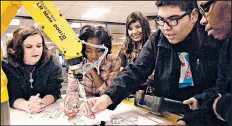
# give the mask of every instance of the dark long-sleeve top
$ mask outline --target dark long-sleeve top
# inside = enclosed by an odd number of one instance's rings
[[[220,50],[220,55],[218,63],[218,77],[216,82],[216,86],[212,88],[218,88],[215,90],[218,90],[218,93],[223,94],[227,93],[231,93],[232,89],[231,90],[232,82],[232,59],[231,54],[232,50],[231,45],[231,39],[227,39],[225,42],[224,41]],[[202,93],[195,96],[199,103],[199,105],[203,104],[212,94],[210,91],[206,91]],[[214,90],[216,89],[211,89]]]
[[[208,88],[212,87],[216,85],[216,81],[218,70],[218,63],[219,51],[220,43],[205,34],[203,27],[197,24],[189,35],[183,41],[179,43],[174,46],[170,44],[160,31],[151,36],[142,49],[142,50],[137,60],[132,64],[127,65],[125,69],[121,72],[119,76],[114,79],[111,86],[105,93],[105,94],[109,96],[114,103],[108,108],[113,109],[125,98],[132,92],[136,91],[139,86],[145,82],[147,78],[152,72],[155,68],[155,79],[154,83],[155,95],[164,97],[176,100],[182,101],[202,92],[204,90]],[[194,86],[190,87],[183,88],[179,88],[179,84],[180,72],[181,63],[179,58],[177,52],[184,52],[189,52],[189,61],[193,79]]]
[[[200,107],[199,109],[194,111],[191,113],[187,113],[181,120],[185,121],[187,125],[220,125],[224,124],[224,122],[218,119],[214,113],[212,108],[213,102],[218,96],[218,92],[219,93],[223,96],[222,97],[217,104],[217,110],[216,110],[221,117],[230,125],[232,125],[232,107],[231,109],[232,101],[231,89],[232,83],[232,47],[231,38],[230,38],[223,43],[220,53],[218,69],[218,75],[216,87],[205,90],[204,92],[200,94],[195,96],[198,100]]]
[[[223,92],[226,90],[231,93],[232,76],[232,50],[231,46],[232,48],[232,43],[231,38],[227,40],[223,43],[220,54],[219,63],[218,77],[217,82],[219,93],[223,94],[227,92]],[[220,84],[224,84],[224,86],[220,86]],[[221,89],[224,88],[226,89]]]
[[[40,97],[42,98],[47,95],[51,95],[54,97],[55,101],[59,98],[61,94],[60,90],[62,86],[60,85],[63,81],[62,74],[62,69],[57,57],[55,58],[54,54],[53,56],[52,54],[49,61],[43,64],[37,64],[33,72],[32,73],[32,77],[34,80],[33,84],[32,82],[33,88],[30,87],[31,83],[29,82],[30,76],[29,72],[26,66],[27,65],[12,62],[8,59],[2,61],[2,67],[8,79],[8,86],[7,84],[8,89],[10,106],[13,107],[14,102],[18,99],[21,98],[27,100],[31,97],[29,96],[35,95],[40,92]]]

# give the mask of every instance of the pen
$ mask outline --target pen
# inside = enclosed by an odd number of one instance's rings
[[[197,60],[197,64],[196,69],[199,69],[200,62],[198,58]]]

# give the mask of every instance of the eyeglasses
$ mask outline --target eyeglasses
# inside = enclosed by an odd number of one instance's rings
[[[216,0],[211,0],[207,2],[208,3],[202,4],[200,5],[199,10],[201,14],[202,14],[205,18],[211,6],[215,1],[216,3]]]
[[[167,25],[172,26],[177,26],[178,25],[178,21],[187,15],[191,14],[189,13],[191,12],[187,12],[185,13],[179,17],[176,18],[175,16],[175,18],[165,19],[161,17],[157,16],[154,18],[156,19],[154,19],[157,24],[157,25],[162,26],[164,26],[165,23],[167,23]]]

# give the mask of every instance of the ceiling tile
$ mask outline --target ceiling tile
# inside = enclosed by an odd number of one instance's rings
[[[86,7],[73,5],[74,6],[72,6],[66,11],[68,12],[72,12],[84,14],[86,12],[91,9],[90,7]]]
[[[112,10],[113,9],[116,7],[117,7],[121,4],[108,3],[110,2],[102,1],[103,2],[99,1],[77,1],[75,4],[75,6],[79,6],[91,8],[107,8]]]
[[[125,23],[126,19],[127,15],[128,17],[129,12],[114,11],[110,11],[110,12],[99,18],[99,19],[104,20],[106,20],[112,22],[118,22]]]
[[[127,1],[102,1],[102,3],[106,3],[117,4],[123,4]]]
[[[75,1],[51,1],[56,5],[71,5],[75,4]]]
[[[133,6],[136,5],[143,5],[149,3],[151,1],[128,1],[123,4],[125,5],[129,5],[127,6],[131,5]]]
[[[129,8],[128,5],[125,5],[123,4],[121,5],[114,9],[114,10],[124,12],[132,12],[138,10],[136,9],[137,5],[131,5]]]
[[[65,5],[61,4],[59,4],[55,6],[59,9],[60,9],[62,14],[64,14],[71,6],[72,5],[67,5],[63,4]]]
[[[77,2],[73,5],[79,6],[92,7],[94,7],[100,5],[102,1],[75,1]]]
[[[108,8],[111,10],[110,11],[101,17],[100,17],[95,21],[115,22],[125,23],[126,21],[127,16],[131,13],[135,11],[140,11],[146,15],[155,15],[157,12],[157,8],[154,1],[53,1],[57,7],[58,8],[60,8],[62,13],[65,18],[70,19],[89,20],[87,19],[83,19],[81,16],[89,10],[93,8]],[[113,35],[114,41],[122,41],[122,40],[118,38],[122,38],[125,34],[125,25],[111,25],[107,24],[109,31],[114,34]],[[30,16],[28,12],[23,8],[20,10],[22,11],[17,14],[19,16]],[[155,22],[150,22],[152,29],[152,31],[156,27],[154,23]],[[24,24],[30,24],[35,21],[31,21],[33,22],[24,21],[25,19],[21,22]],[[14,29],[10,25],[9,30]],[[75,29],[76,33],[78,30]]]
[[[107,8],[111,10],[112,11],[113,10],[119,6],[120,6],[120,4],[106,3],[102,3],[97,7],[103,8]]]
[[[149,5],[144,5],[138,8],[139,11],[140,9],[142,13],[147,14],[156,14],[158,10],[156,6],[154,5],[156,4],[147,4]]]
[[[66,19],[81,19],[79,17],[82,15],[79,13],[74,12],[76,11],[69,11],[67,12],[63,15]]]
[[[26,9],[22,6],[20,9],[20,13],[19,11],[16,15],[21,16],[27,16],[31,17],[31,16]]]

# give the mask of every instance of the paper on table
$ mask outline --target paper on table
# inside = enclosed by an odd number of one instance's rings
[[[140,124],[147,125],[155,125],[158,123],[163,123],[167,121],[165,121],[156,116],[143,111],[133,106],[123,103],[123,102],[119,104],[117,108],[113,111],[109,110],[106,110],[98,114],[96,114],[96,118],[94,119],[89,119],[82,114],[83,113],[78,113],[77,117],[71,120],[68,120],[63,111],[63,100],[58,100],[57,102],[51,105],[46,107],[45,110],[40,113],[36,114],[29,114],[23,111],[18,110],[14,109],[11,109],[11,121],[10,123],[14,125],[39,125],[37,124],[44,125],[42,124],[51,125],[99,125],[101,121],[105,121],[107,126],[108,125],[142,125]]]
[[[166,122],[161,119],[155,117],[155,116],[147,118],[147,112],[142,111],[135,107],[124,103],[121,103],[114,111],[108,110],[106,110],[98,114],[96,114],[96,118],[94,119],[89,119],[87,118],[83,115],[78,116],[72,120],[72,123],[76,125],[99,125],[101,121],[105,121],[106,123],[106,125],[155,125],[159,123],[163,123]]]

